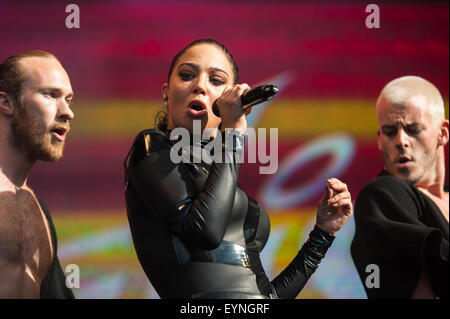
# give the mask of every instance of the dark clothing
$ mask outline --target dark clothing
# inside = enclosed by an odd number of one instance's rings
[[[439,298],[448,298],[449,290],[449,225],[439,209],[432,200],[411,184],[398,178],[383,173],[361,190],[356,200],[355,207],[355,221],[356,229],[351,248],[351,254],[367,294],[369,298],[410,298],[416,288],[424,266],[428,268],[431,278],[432,289]],[[366,272],[366,267],[371,264],[378,265],[380,278],[379,288],[368,288],[365,282],[371,271]]]
[[[259,254],[266,244],[270,231],[270,222],[266,211],[237,185],[239,164],[235,152],[226,152],[221,148],[222,162],[175,163],[171,160],[170,152],[175,143],[165,134],[156,130],[145,130],[137,136],[125,162],[126,202],[128,216],[134,244],[141,265],[160,297],[167,298],[242,298],[272,297],[295,298],[317,266],[334,237],[319,230],[311,231],[310,241],[289,266],[270,283],[263,269]],[[200,141],[200,147],[205,147],[205,141]]]
[[[75,299],[74,295],[71,289],[67,288],[66,283],[66,278],[61,266],[59,260],[57,256],[57,238],[55,228],[50,214],[44,202],[38,199],[40,205],[46,216],[50,230],[51,234],[52,241],[54,249],[53,261],[52,266],[41,284],[40,291],[40,299]]]

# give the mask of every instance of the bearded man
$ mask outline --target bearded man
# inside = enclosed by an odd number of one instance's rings
[[[73,93],[69,77],[61,64],[54,55],[43,51],[35,50],[21,53],[10,57],[0,64],[0,298],[74,298],[73,292],[65,285],[65,276],[57,256],[57,242],[55,229],[49,212],[45,205],[27,184],[29,173],[37,160],[54,162],[62,157],[66,137],[74,115],[70,108]]]

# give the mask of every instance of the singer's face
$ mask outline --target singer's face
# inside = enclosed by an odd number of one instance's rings
[[[234,76],[231,63],[221,49],[214,45],[208,44],[200,44],[192,47],[183,54],[179,59],[174,68],[168,84],[163,84],[163,94],[167,94],[168,110],[168,129],[183,127],[187,129],[192,133],[194,120],[200,120],[202,132],[206,129],[213,128],[217,128],[221,120],[220,118],[215,116],[212,110],[212,106],[215,100],[220,97],[224,89],[232,85]]]

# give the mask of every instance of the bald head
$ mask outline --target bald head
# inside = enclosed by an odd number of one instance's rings
[[[427,109],[423,111],[428,112],[432,117],[434,123],[439,123],[445,120],[445,112],[443,99],[438,89],[430,82],[418,76],[403,76],[389,82],[382,90],[377,100],[376,107],[378,119],[380,122],[380,114],[383,107],[387,105],[394,105],[399,108],[403,107],[408,103],[416,101],[423,105]]]

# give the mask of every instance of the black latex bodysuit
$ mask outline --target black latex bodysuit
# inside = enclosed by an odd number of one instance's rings
[[[195,163],[173,163],[169,153],[174,144],[165,133],[155,130],[145,130],[137,135],[125,162],[125,194],[128,217],[134,244],[140,263],[156,291],[163,298],[295,298],[317,267],[334,238],[316,227],[310,234],[309,239],[286,269],[272,281],[268,279],[261,264],[259,254],[267,242],[270,231],[270,223],[266,211],[253,199],[237,186],[238,168],[235,152],[226,152],[221,148],[223,160],[228,157],[229,162]]]

